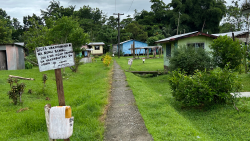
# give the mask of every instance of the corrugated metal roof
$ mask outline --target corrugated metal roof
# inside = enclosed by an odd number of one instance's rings
[[[124,43],[134,40],[132,39],[126,41],[120,42],[120,44],[124,44]]]
[[[213,34],[211,35],[218,36],[223,36],[227,35],[228,37],[232,37],[232,32],[229,32],[225,33],[221,33]],[[247,31],[237,31],[233,32],[235,37],[243,34],[247,33]]]
[[[87,44],[91,46],[92,45],[106,45],[102,42],[94,42]]]
[[[157,42],[161,42],[170,41],[172,39],[178,38],[188,35],[196,33],[198,33],[198,31],[193,31],[195,32],[191,32],[183,34],[176,35],[163,39],[156,41],[157,44]]]
[[[16,43],[13,44],[17,45],[25,47],[24,46],[24,42],[20,42]]]

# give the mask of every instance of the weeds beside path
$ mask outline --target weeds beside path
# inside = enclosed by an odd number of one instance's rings
[[[114,61],[114,68],[111,98],[110,103],[111,101],[110,107],[109,107],[106,119],[106,131],[104,135],[104,140],[109,141],[115,141],[119,140],[128,141],[150,141],[154,139],[151,136],[148,132],[143,119],[138,109],[132,92],[127,83],[125,79],[126,79],[124,72],[121,70],[119,65]]]

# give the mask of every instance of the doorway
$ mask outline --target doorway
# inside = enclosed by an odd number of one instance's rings
[[[7,70],[7,64],[6,51],[0,51],[0,70]]]

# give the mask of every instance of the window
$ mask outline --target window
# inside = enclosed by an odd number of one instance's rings
[[[166,55],[167,57],[171,57],[171,44],[166,44]]]
[[[98,46],[94,46],[95,48],[95,50],[100,50],[100,47]]]
[[[187,46],[189,47],[202,48],[204,49],[204,43],[188,43]]]

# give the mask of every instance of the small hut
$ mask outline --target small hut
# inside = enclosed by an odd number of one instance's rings
[[[24,43],[15,43],[11,44],[0,44],[0,70],[14,70],[25,69],[25,63],[24,58],[25,54],[24,49]]]

